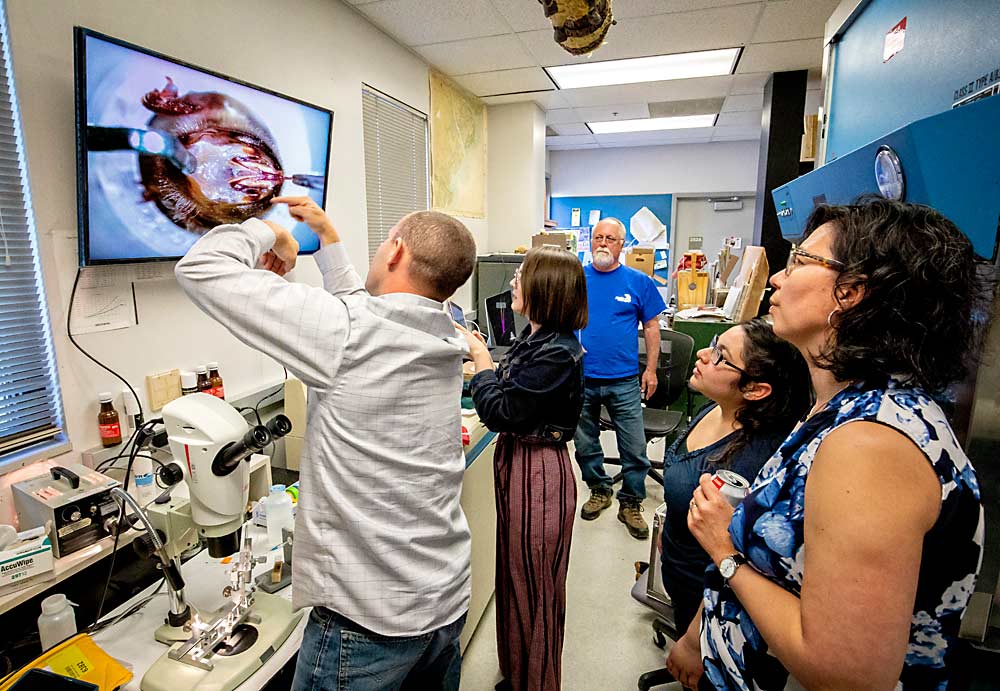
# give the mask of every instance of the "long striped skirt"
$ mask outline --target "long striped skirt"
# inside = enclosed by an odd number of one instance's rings
[[[504,433],[499,436],[495,453],[495,485],[497,512],[497,554],[496,587],[497,637],[500,672],[515,691],[553,691],[561,688],[561,659],[565,626],[567,572],[573,524],[576,513],[576,483],[565,443],[546,442]]]

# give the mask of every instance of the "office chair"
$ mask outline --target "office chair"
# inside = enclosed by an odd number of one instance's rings
[[[676,432],[682,423],[690,419],[690,397],[687,385],[690,373],[694,344],[693,338],[687,334],[661,328],[660,354],[656,369],[657,387],[652,397],[646,401],[642,411],[645,437],[647,444],[655,439],[664,438]],[[599,423],[600,430],[615,430],[607,409],[602,406]],[[663,484],[662,461],[651,461],[649,476]],[[679,399],[684,393],[688,393],[688,408],[685,412],[668,410],[669,406]],[[644,339],[640,331],[639,338],[639,356],[640,372],[645,369],[647,358]],[[620,457],[606,457],[604,462],[620,465]],[[622,480],[622,472],[613,477],[614,484]]]

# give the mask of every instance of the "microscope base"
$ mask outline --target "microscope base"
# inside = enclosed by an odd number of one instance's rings
[[[171,645],[188,640],[191,636],[191,630],[190,626],[175,627],[165,623],[157,628],[154,633],[154,637],[157,642],[167,645]]]
[[[216,654],[209,659],[214,669],[206,670],[172,659],[165,653],[154,663],[142,678],[140,686],[142,691],[232,691],[252,675],[283,644],[302,617],[302,612],[293,612],[290,603],[282,598],[257,591],[251,613],[260,618],[260,622],[250,625],[257,633],[256,641],[243,651],[227,656]]]

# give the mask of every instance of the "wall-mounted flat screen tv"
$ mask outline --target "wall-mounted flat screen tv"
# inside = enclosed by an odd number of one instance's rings
[[[329,154],[333,112],[203,69],[77,26],[75,40],[80,262],[82,266],[177,259],[202,235],[217,225],[241,222],[251,217],[266,218],[290,227],[305,254],[319,249],[318,238],[303,224],[293,220],[283,205],[271,206],[271,199],[284,195],[308,195],[324,206],[329,179]]]

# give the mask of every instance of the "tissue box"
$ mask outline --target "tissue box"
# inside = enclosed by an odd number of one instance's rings
[[[21,543],[10,549],[0,551],[0,593],[6,593],[31,585],[54,575],[54,561],[51,542],[48,536],[43,536],[38,538]]]

